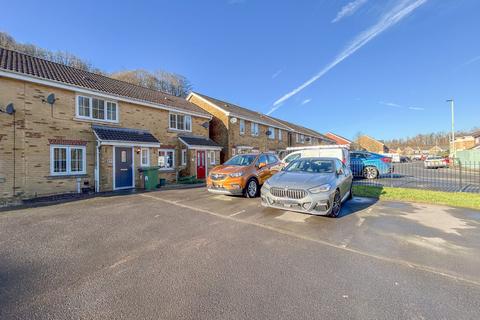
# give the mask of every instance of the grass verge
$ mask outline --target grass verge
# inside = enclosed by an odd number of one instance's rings
[[[432,191],[428,190],[401,188],[365,186],[353,186],[353,192],[354,196],[375,198],[381,200],[394,200],[415,202],[450,206],[468,208],[480,210],[480,195],[472,193],[448,192]]]

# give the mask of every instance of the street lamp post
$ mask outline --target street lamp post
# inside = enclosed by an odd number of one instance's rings
[[[450,99],[446,101],[449,102],[450,102],[451,110],[451,131],[452,153],[455,158],[456,155],[455,136],[454,125],[454,100],[452,99]]]

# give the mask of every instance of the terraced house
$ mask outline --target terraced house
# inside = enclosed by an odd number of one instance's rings
[[[232,103],[213,98],[203,94],[192,92],[187,98],[188,101],[193,103],[210,113],[213,117],[210,128],[210,138],[223,147],[221,158],[222,162],[239,153],[256,152],[264,152],[268,151],[277,153],[281,153],[289,147],[333,143],[333,141],[313,130],[242,107]]]
[[[91,190],[104,191],[138,187],[142,184],[138,168],[158,165],[161,179],[175,180],[178,175],[193,175],[204,179],[210,168],[219,163],[221,146],[209,139],[209,124],[212,117],[209,113],[187,100],[99,75],[5,49],[0,48],[0,109],[5,112],[0,113],[0,198],[17,197],[27,198],[44,195]]]

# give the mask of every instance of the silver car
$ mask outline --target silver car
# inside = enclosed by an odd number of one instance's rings
[[[325,158],[303,158],[292,161],[288,166],[265,182],[261,190],[261,198],[263,206],[307,213],[315,215],[322,215],[334,217],[338,217],[342,203],[352,197],[352,183],[353,177],[350,169],[346,166],[337,158]]]

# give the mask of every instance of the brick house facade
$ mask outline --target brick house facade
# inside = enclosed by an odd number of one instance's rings
[[[327,141],[333,143],[333,142],[322,135],[314,131],[283,120],[268,116],[232,103],[216,99],[196,92],[191,92],[187,98],[188,101],[193,103],[212,115],[212,119],[210,129],[210,138],[224,148],[221,157],[222,163],[238,153],[255,152],[274,152],[279,154],[285,151],[288,147],[323,144]]]
[[[387,153],[389,152],[389,148],[382,142],[366,135],[363,135],[358,138],[356,142],[359,146],[362,149],[370,152],[384,154],[382,153]]]
[[[160,166],[159,177],[172,181],[179,175],[197,175],[199,171],[204,176],[219,160],[221,147],[209,140],[208,125],[212,117],[202,109],[183,99],[102,76],[12,51],[0,48],[0,109],[11,103],[15,109],[14,114],[0,113],[0,198],[27,198],[62,193],[78,192],[84,190],[108,191],[116,189],[142,187],[139,169],[143,166]],[[178,138],[182,136],[197,138],[197,145],[191,146]],[[108,140],[99,137],[96,127],[109,130]]]

